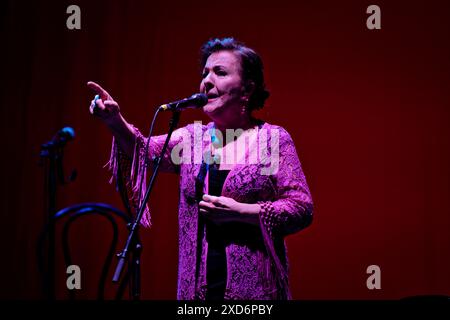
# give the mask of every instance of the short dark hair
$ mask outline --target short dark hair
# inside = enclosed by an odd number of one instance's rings
[[[223,38],[222,39],[214,38],[207,41],[201,48],[201,68],[203,69],[209,56],[213,53],[226,50],[237,52],[241,60],[242,78],[244,83],[253,82],[255,86],[252,94],[249,99],[249,106],[250,111],[257,109],[261,109],[264,105],[265,101],[270,95],[269,91],[266,90],[265,85],[263,71],[263,64],[259,55],[252,49],[231,37]]]

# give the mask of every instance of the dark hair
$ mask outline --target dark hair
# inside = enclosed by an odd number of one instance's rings
[[[211,39],[204,44],[201,49],[201,68],[203,69],[209,56],[213,53],[220,51],[229,50],[238,53],[241,60],[242,77],[244,84],[248,84],[250,81],[254,83],[254,90],[249,99],[249,110],[261,109],[264,105],[265,100],[269,97],[270,93],[266,90],[265,85],[263,71],[263,64],[259,55],[252,49],[237,41],[231,37],[221,39],[217,38]]]

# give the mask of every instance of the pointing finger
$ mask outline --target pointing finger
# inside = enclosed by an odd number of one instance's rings
[[[104,90],[101,86],[94,82],[90,81],[86,83],[88,87],[93,90],[98,94],[99,94],[101,99],[104,100],[113,100],[112,98],[106,90]]]

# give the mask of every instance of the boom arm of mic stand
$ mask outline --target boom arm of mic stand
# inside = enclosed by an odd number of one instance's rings
[[[121,274],[131,247],[133,251],[136,234],[138,230],[141,219],[151,192],[153,188],[159,169],[160,164],[166,150],[172,134],[178,123],[180,116],[180,111],[174,111],[170,120],[169,125],[169,129],[166,140],[163,146],[161,153],[158,158],[150,180],[149,184],[135,220],[131,226],[129,233],[129,235],[124,248],[118,255],[119,259],[112,281],[114,282],[118,282],[120,278]],[[152,137],[148,137],[149,140]]]

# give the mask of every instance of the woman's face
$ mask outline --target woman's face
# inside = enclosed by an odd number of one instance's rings
[[[232,51],[218,51],[210,55],[207,60],[203,70],[203,78],[200,85],[200,92],[205,93],[208,97],[208,102],[202,109],[212,120],[224,123],[229,123],[241,115],[242,106],[248,98],[245,93],[241,75],[241,62],[239,56]]]

